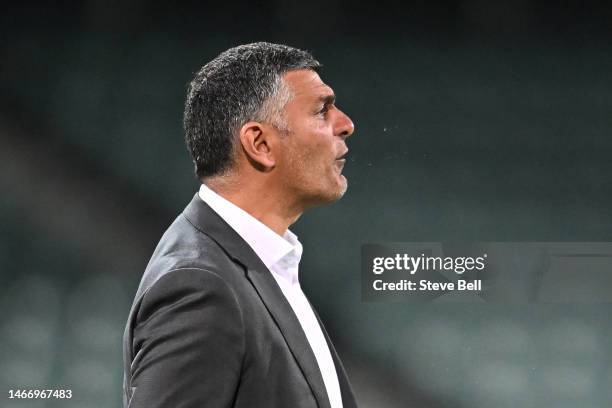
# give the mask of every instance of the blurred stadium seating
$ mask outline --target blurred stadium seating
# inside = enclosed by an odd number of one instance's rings
[[[359,252],[362,243],[401,241],[611,241],[612,61],[608,31],[582,15],[572,16],[572,8],[554,20],[527,0],[516,21],[498,28],[473,23],[491,10],[482,2],[466,1],[443,13],[446,30],[417,26],[403,36],[399,25],[368,39],[366,34],[339,27],[333,42],[301,25],[275,34],[274,28],[262,28],[265,38],[311,49],[325,65],[324,78],[337,90],[339,105],[354,118],[357,129],[346,170],[351,188],[342,202],[307,213],[294,227],[305,247],[300,280],[337,341],[364,407],[603,407],[612,405],[612,325],[610,304],[381,304],[360,302]],[[117,407],[121,400],[121,335],[135,288],[157,239],[198,188],[182,141],[181,116],[185,85],[198,66],[233,44],[260,39],[242,31],[224,32],[205,27],[214,17],[203,15],[201,28],[183,28],[179,15],[170,13],[168,27],[157,30],[145,24],[101,30],[83,9],[51,11],[39,3],[31,9],[15,7],[15,18],[2,17],[0,101],[0,186],[4,192],[0,210],[0,259],[1,305],[0,381],[3,391],[19,388],[70,388],[75,396],[70,400],[23,401],[3,399],[5,407]],[[566,37],[546,27],[568,20]],[[421,4],[414,13],[429,16],[437,12]],[[341,19],[342,2],[331,2]],[[58,20],[45,26],[45,12]]]

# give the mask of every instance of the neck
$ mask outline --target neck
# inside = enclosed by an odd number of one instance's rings
[[[213,191],[242,209],[264,224],[279,235],[282,236],[291,225],[296,222],[304,210],[286,200],[288,196],[275,189],[269,187],[271,183],[267,183],[265,179],[252,178],[247,182],[242,178],[227,176],[205,179],[205,184]]]

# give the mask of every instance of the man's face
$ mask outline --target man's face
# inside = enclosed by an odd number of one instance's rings
[[[344,140],[354,132],[354,126],[350,118],[334,105],[335,97],[332,89],[324,83],[316,72],[309,70],[295,70],[285,74],[283,78],[293,95],[291,100],[285,105],[284,117],[289,133],[282,136],[280,142],[282,152],[276,164],[283,184],[291,195],[303,208],[338,200],[347,190],[347,179],[341,174],[345,161],[344,157],[348,150]]]

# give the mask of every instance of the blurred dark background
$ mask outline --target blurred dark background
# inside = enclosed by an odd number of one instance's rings
[[[354,119],[357,133],[349,140],[348,194],[337,204],[306,213],[293,228],[306,247],[299,274],[306,292],[316,304],[341,352],[363,407],[603,407],[612,405],[612,329],[610,304],[437,304],[363,303],[360,298],[360,248],[363,243],[399,241],[611,241],[612,9],[606,2],[498,1],[477,0],[398,2],[384,0],[363,4],[342,0],[319,2],[222,2],[96,1],[77,2],[10,2],[0,14],[0,274],[2,407],[117,407],[121,400],[121,335],[141,273],[160,236],[198,189],[182,138],[181,119],[186,84],[199,67],[225,49],[238,44],[266,40],[308,49],[324,64],[323,77],[338,93],[338,105]],[[9,389],[72,388],[73,400],[21,401],[5,399]]]

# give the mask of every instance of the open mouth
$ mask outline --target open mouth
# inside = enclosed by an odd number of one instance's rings
[[[336,167],[338,171],[338,172],[342,173],[343,170],[346,162],[346,159],[336,159],[335,162]]]
[[[344,166],[346,162],[346,157],[348,153],[348,150],[343,153],[343,154],[339,156],[335,159],[335,163],[337,166],[339,171],[342,172]]]
[[[348,150],[346,150],[343,154],[337,157],[336,160],[342,161],[344,162],[346,161],[346,157],[348,153]]]

